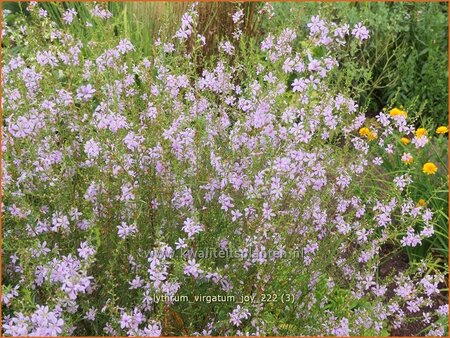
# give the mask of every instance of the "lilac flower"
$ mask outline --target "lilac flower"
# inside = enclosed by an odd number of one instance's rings
[[[413,138],[412,141],[416,148],[423,148],[429,141],[429,140],[428,136],[424,135],[421,135],[423,136]]]
[[[42,66],[49,65],[53,67],[57,66],[58,65],[58,61],[51,51],[45,51],[43,52],[38,52],[36,56],[36,61]]]
[[[164,52],[167,53],[171,53],[175,51],[175,48],[174,44],[170,43],[165,43],[163,46]]]
[[[47,256],[46,255],[52,250],[47,247],[47,243],[45,240],[43,243],[39,242],[38,245],[38,249],[33,249],[33,257]],[[35,231],[39,233],[41,232],[45,232],[40,230]]]
[[[200,34],[197,35],[198,40],[200,40],[201,44],[201,46],[205,46],[206,44],[206,40],[205,36],[204,36]]]
[[[120,326],[122,329],[126,328],[130,328],[132,324],[133,318],[129,315],[127,313],[123,313],[121,316],[120,321]]]
[[[203,230],[203,226],[202,225],[197,223],[190,218],[188,218],[184,221],[184,225],[181,229],[187,233],[189,238],[191,238],[196,234],[202,231]]]
[[[248,309],[244,308],[242,308],[239,304],[230,314],[229,312],[230,322],[230,323],[234,325],[235,326],[239,326],[242,324],[242,320],[247,319],[250,317],[250,313]]]
[[[9,61],[8,65],[12,71],[13,70],[14,70],[24,66],[25,64],[24,60],[20,56],[16,56],[18,57],[13,58]]]
[[[406,299],[410,299],[412,297],[414,288],[413,289],[413,285],[410,283],[403,283],[403,284],[398,286],[394,291],[397,295],[401,297]]]
[[[119,43],[117,47],[117,48],[121,54],[125,54],[130,51],[134,50],[134,47],[129,40],[125,39],[121,39]]]
[[[234,222],[238,219],[243,215],[239,210],[233,210],[231,211],[232,217],[232,221]]]
[[[361,41],[365,40],[369,38],[369,32],[365,26],[364,27],[360,21],[359,23],[355,25],[352,31],[352,35],[353,35],[358,39]]]
[[[378,166],[382,165],[383,161],[382,157],[377,157],[373,159],[372,162],[373,164]]]
[[[83,100],[83,101],[87,101],[91,99],[96,91],[92,86],[93,85],[87,84],[89,85],[79,87],[77,91],[77,98]]]
[[[181,26],[184,27],[190,27],[191,25],[194,21],[193,16],[192,18],[192,13],[185,13],[182,15],[181,22]]]
[[[432,277],[431,275],[428,275],[423,278],[422,279],[420,282],[424,288],[427,296],[431,296],[431,295],[436,293],[437,294],[439,293],[438,282],[433,282]]]
[[[133,280],[129,282],[130,286],[129,290],[130,289],[137,289],[143,286],[143,280],[138,276],[136,276]]]
[[[118,199],[121,201],[132,201],[135,199],[135,195],[133,192],[134,187],[133,186],[131,183],[125,183],[121,186],[121,190],[122,194],[121,194]]]
[[[67,230],[69,226],[69,221],[67,216],[60,213],[55,213],[53,216],[52,221],[52,225],[50,228],[51,231],[56,232],[61,228],[65,230]]]
[[[123,140],[127,148],[132,151],[139,149],[143,141],[143,137],[139,136],[138,136],[133,132],[129,132]]]
[[[234,207],[233,200],[231,197],[225,194],[221,194],[221,195],[219,198],[219,202],[221,205],[221,209],[225,211],[226,211],[229,209]]]
[[[345,318],[342,318],[338,326],[334,327],[331,332],[334,335],[341,337],[346,337],[350,336],[349,322],[347,318],[343,317]]]
[[[233,12],[232,19],[235,24],[236,23],[240,22],[244,16],[243,10],[241,9],[239,10],[234,13]]]
[[[176,243],[175,241],[176,249],[179,250],[177,249],[182,249],[187,248],[187,244],[184,239],[179,238],[177,241]]]
[[[436,311],[439,314],[437,315],[443,316],[447,316],[449,311],[449,306],[447,305],[441,305],[441,307],[440,305]]]
[[[135,234],[137,232],[137,228],[136,225],[129,225],[124,222],[122,222],[120,226],[117,226],[119,238],[124,239]]]
[[[311,254],[313,254],[318,250],[319,246],[317,242],[313,242],[310,240],[309,239],[308,243],[304,249],[304,253],[307,254],[313,253]]]
[[[443,327],[438,324],[434,323],[430,326],[433,328],[429,331],[428,330],[427,336],[435,337],[440,336],[444,336],[445,332],[445,331],[444,327]]]
[[[181,25],[180,29],[176,32],[174,37],[178,38],[181,41],[186,40],[192,33],[192,25],[194,22],[194,20],[192,16],[193,13],[184,13],[181,19]]]
[[[153,321],[153,322],[145,327],[142,332],[143,334],[141,335],[145,336],[152,337],[157,337],[161,336],[162,332],[162,330],[160,324]]]
[[[270,220],[271,219],[277,215],[274,213],[272,208],[271,208],[269,203],[265,202],[263,204],[263,215],[264,219]]]
[[[431,210],[430,209],[426,209],[424,213],[423,214],[422,218],[425,223],[428,223],[431,219],[432,221],[433,214]]]
[[[307,24],[307,26],[310,30],[310,34],[314,35],[315,34],[319,32],[324,28],[325,22],[318,16],[314,16],[310,19],[312,20]]]
[[[344,189],[346,188],[350,185],[351,181],[351,177],[347,175],[343,174],[340,174],[336,180],[336,184],[342,189]]]
[[[349,33],[350,26],[347,24],[345,24],[341,26],[336,28],[334,32],[334,36],[339,37],[341,39],[342,39],[346,36],[344,35],[348,35]]]
[[[159,288],[161,285],[166,279],[168,274],[167,271],[167,265],[164,259],[160,260],[158,256],[158,251],[152,251],[150,254],[149,260],[150,264],[148,271],[150,278],[151,282],[152,281],[155,288]]]
[[[274,177],[270,180],[272,181],[270,188],[270,194],[274,196],[274,200],[277,200],[281,198],[283,194],[283,187],[281,183],[281,181],[279,177]]]
[[[412,181],[411,177],[407,174],[399,176],[398,176],[394,178],[394,182],[397,187],[398,187],[400,191],[403,191],[405,187],[409,185]]]
[[[3,329],[5,330],[5,334],[15,336],[19,335],[20,336],[55,336],[60,335],[63,331],[64,321],[56,311],[50,311],[48,306],[43,306],[37,305],[37,309],[29,316],[25,316],[21,313],[19,313],[6,324],[3,325]]]
[[[92,15],[103,19],[107,19],[111,17],[112,17],[112,13],[107,10],[108,9],[102,8],[97,4],[96,4],[94,8],[90,11]]]
[[[233,45],[228,41],[227,41],[220,44],[219,48],[229,55],[232,55],[234,53],[234,49],[235,49]]]
[[[48,16],[48,12],[45,10],[41,8],[40,7],[38,14],[39,12],[39,16],[42,17],[46,17]]]
[[[292,84],[293,90],[293,92],[299,92],[301,93],[307,90],[308,86],[305,80],[303,79],[295,79]]]
[[[84,319],[91,321],[95,321],[96,316],[97,312],[98,311],[94,308],[90,308],[86,313],[84,317],[82,318],[86,318]]]
[[[77,11],[75,9],[71,8],[68,8],[63,14],[63,20],[66,24],[70,25],[72,22],[74,18],[77,14]]]
[[[87,141],[84,147],[85,151],[89,158],[97,158],[99,154],[101,149],[98,143],[96,142],[91,138],[89,141]]]
[[[189,275],[187,276],[192,276],[195,278],[199,277],[199,273],[200,274],[204,272],[200,269],[200,264],[196,263],[195,259],[191,259],[193,260],[188,260],[188,263],[185,265],[184,270],[184,274]]]
[[[273,35],[269,33],[267,37],[262,41],[261,46],[261,50],[264,51],[272,49],[272,48],[274,44],[274,39]]]
[[[192,34],[192,30],[190,29],[186,29],[180,28],[176,33],[174,37],[175,37],[182,41],[188,39],[191,34]]]
[[[4,292],[2,295],[2,302],[8,307],[9,307],[12,300],[13,299],[19,295],[18,290],[20,286],[21,285],[16,285],[15,287],[11,289],[8,293],[5,294]]]
[[[87,259],[95,253],[95,249],[89,246],[88,246],[87,242],[81,242],[80,247],[77,251],[78,251],[79,256],[84,259]]]

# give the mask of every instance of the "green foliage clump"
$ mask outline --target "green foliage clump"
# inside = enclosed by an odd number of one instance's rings
[[[448,104],[448,11],[446,3],[426,2],[417,3],[411,2],[381,2],[349,3],[286,3],[274,4],[277,15],[273,24],[277,25],[283,20],[299,26],[304,26],[313,13],[318,13],[331,20],[348,23],[352,26],[363,19],[371,31],[371,38],[362,50],[349,47],[342,49],[340,57],[342,74],[334,79],[337,86],[346,88],[358,98],[360,105],[367,108],[368,114],[373,116],[387,106],[402,105],[409,111],[414,111],[422,120],[431,120],[437,124],[447,124]]]

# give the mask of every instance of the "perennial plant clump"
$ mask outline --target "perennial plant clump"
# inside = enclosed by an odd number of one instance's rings
[[[415,248],[434,236],[434,211],[413,195],[415,181],[424,180],[436,188],[442,183],[434,173],[447,170],[429,152],[434,139],[443,140],[448,130],[444,125],[435,132],[415,128],[401,108],[380,112],[375,122],[367,120],[355,101],[330,84],[329,76],[342,70],[334,53],[347,43],[362,47],[371,36],[370,27],[333,23],[314,15],[307,27],[310,37],[300,42],[293,27],[269,34],[258,45],[247,42],[239,29],[243,13],[233,13],[236,31],[231,40],[221,42],[217,56],[200,67],[195,63],[205,43],[196,30],[197,16],[195,3],[182,17],[181,26],[174,36],[157,40],[153,57],[144,58],[131,42],[119,35],[105,35],[104,40],[80,41],[80,29],[114,29],[114,17],[102,4],[92,4],[88,22],[81,22],[74,9],[62,10],[63,26],[56,25],[36,3],[27,6],[29,17],[16,16],[13,28],[3,25],[2,84],[3,88],[2,173],[3,203],[3,330],[5,335],[128,335],[137,336],[188,335],[385,335],[413,320],[421,323],[427,335],[446,335],[447,304],[440,302],[446,271],[428,268],[431,255],[401,270],[384,270],[386,247]]]

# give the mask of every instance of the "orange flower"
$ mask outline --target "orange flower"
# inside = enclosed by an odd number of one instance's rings
[[[410,142],[410,140],[406,137],[402,137],[401,139],[401,143],[405,145],[409,144]]]
[[[370,142],[371,141],[377,139],[377,133],[374,132],[370,132],[368,136],[367,136]]]
[[[428,135],[428,133],[426,129],[424,128],[418,128],[415,133],[416,138],[420,138],[420,137]]]
[[[407,118],[408,115],[407,112],[404,111],[397,108],[394,108],[389,112],[391,117],[402,116],[405,118]]]
[[[372,132],[369,128],[365,127],[364,127],[359,130],[359,134],[363,137],[369,138],[367,139],[370,141],[375,140],[377,138],[377,134],[376,132]]]
[[[370,132],[369,128],[365,127],[364,127],[359,130],[359,134],[362,136],[369,137],[367,136],[371,133]]]
[[[424,164],[422,170],[425,174],[429,175],[433,175],[437,172],[438,168],[437,167],[434,163],[430,162],[428,162]]]
[[[427,205],[426,201],[423,199],[419,199],[418,203],[415,205],[418,207],[426,207]]]
[[[437,134],[443,134],[448,133],[448,127],[444,126],[441,126],[437,128],[436,131]]]

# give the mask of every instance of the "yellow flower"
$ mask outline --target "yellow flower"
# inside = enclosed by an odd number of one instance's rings
[[[406,137],[402,137],[401,140],[402,144],[406,145],[410,143],[410,140]]]
[[[394,108],[389,112],[391,117],[402,116],[405,118],[407,118],[407,112],[404,111],[397,108]]]
[[[365,127],[364,127],[360,129],[359,132],[360,135],[363,136],[367,137],[371,132],[370,132],[369,128]]]
[[[436,131],[437,134],[443,134],[448,133],[448,127],[444,126],[441,126],[437,128]]]
[[[377,139],[377,134],[374,132],[369,132],[369,134],[367,136],[370,142],[371,141]]]
[[[376,132],[372,132],[369,128],[365,127],[364,127],[360,129],[359,132],[360,135],[369,139],[369,141],[375,140],[377,138],[377,134]]]
[[[426,207],[427,205],[426,201],[423,199],[419,199],[418,203],[415,205],[418,207]]]
[[[424,164],[422,170],[425,174],[430,175],[432,175],[436,173],[438,169],[436,165],[435,164],[431,162],[428,162]]]
[[[417,138],[421,138],[419,137],[426,136],[428,134],[427,130],[424,128],[418,128],[415,133],[416,137]]]

